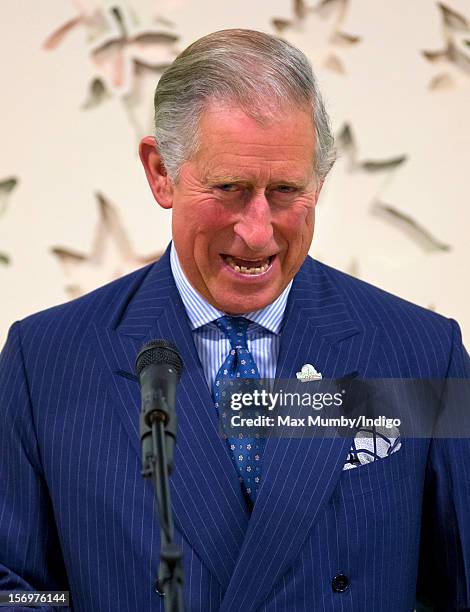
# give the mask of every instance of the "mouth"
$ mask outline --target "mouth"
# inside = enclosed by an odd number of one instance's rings
[[[245,259],[226,254],[221,253],[221,256],[226,265],[237,273],[248,276],[259,276],[264,274],[271,268],[275,255],[254,260],[252,259]]]

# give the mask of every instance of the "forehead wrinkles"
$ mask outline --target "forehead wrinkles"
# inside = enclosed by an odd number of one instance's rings
[[[267,131],[260,134],[248,126],[238,134],[229,134],[223,129],[216,129],[220,126],[214,126],[213,130],[207,134],[203,130],[195,157],[205,158],[206,160],[223,155],[231,155],[242,158],[244,157],[261,159],[265,158],[273,161],[286,159],[299,160],[304,160],[309,157],[313,157],[315,144],[315,139],[306,138],[304,134],[293,135],[292,133]]]
[[[205,172],[219,169],[233,173],[234,169],[252,170],[258,174],[267,167],[278,170],[290,172],[294,169],[297,175],[306,175],[314,164],[315,135],[310,114],[300,110],[280,116],[277,120],[261,126],[241,109],[234,107],[229,109],[225,106],[212,106],[200,117],[198,150],[192,160]]]
[[[230,156],[241,159],[250,158],[261,160],[274,161],[279,161],[290,160],[300,162],[313,155],[313,146],[307,146],[303,144],[286,143],[281,141],[272,143],[266,142],[245,142],[241,140],[225,140],[221,139],[206,143],[201,143],[196,157],[206,158],[208,161],[221,156]]]
[[[276,179],[303,182],[309,179],[313,170],[313,160],[307,161],[296,157],[290,158],[274,156],[268,158],[263,155],[251,155],[236,152],[223,154],[214,152],[205,158],[200,165],[203,177],[213,179],[219,178],[237,180],[254,179],[258,180],[265,179],[271,180]]]

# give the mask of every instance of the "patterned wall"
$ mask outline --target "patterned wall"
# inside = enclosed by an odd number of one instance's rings
[[[158,257],[170,238],[170,215],[154,204],[136,155],[139,138],[152,130],[152,93],[160,74],[180,50],[202,34],[228,27],[250,27],[281,35],[303,49],[312,60],[331,114],[340,156],[322,191],[311,255],[403,297],[458,319],[468,340],[470,332],[468,301],[470,207],[466,203],[470,154],[470,6],[467,0],[395,0],[389,3],[372,0],[272,0],[260,2],[215,3],[211,0],[115,0],[50,0],[39,8],[35,0],[4,0],[0,40],[2,58],[9,58],[4,68],[1,99],[3,127],[0,167],[0,342],[12,321],[29,313],[79,295]]]

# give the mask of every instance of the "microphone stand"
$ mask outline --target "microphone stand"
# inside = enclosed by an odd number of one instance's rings
[[[173,434],[166,429],[169,422],[169,412],[166,400],[159,388],[150,401],[143,401],[140,419],[140,434],[142,446],[143,460],[142,477],[152,479],[155,491],[161,535],[160,560],[158,572],[157,590],[165,595],[165,612],[184,612],[182,552],[178,545],[174,543],[174,529],[169,486],[169,475],[172,470],[172,453],[174,442]]]

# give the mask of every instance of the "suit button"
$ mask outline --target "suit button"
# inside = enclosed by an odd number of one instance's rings
[[[349,587],[350,583],[349,579],[346,575],[342,574],[337,574],[332,580],[332,588],[334,592],[344,592]]]
[[[161,597],[164,597],[165,595],[163,588],[159,579],[157,579],[154,584],[154,589],[157,594]]]

